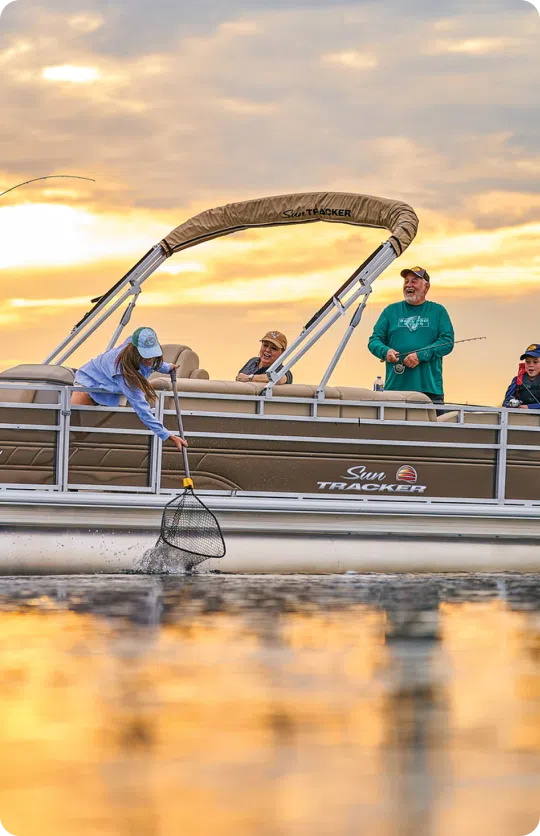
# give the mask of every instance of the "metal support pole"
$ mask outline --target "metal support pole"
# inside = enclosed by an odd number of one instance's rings
[[[326,387],[330,378],[334,371],[357,326],[361,320],[362,316],[372,290],[371,285],[368,292],[364,297],[355,312],[348,327],[345,332],[328,367],[325,372],[316,391],[316,398],[319,400],[324,400]]]
[[[140,294],[142,290],[140,283],[134,284],[132,292],[133,298],[124,312],[117,327],[108,344],[107,350],[114,348],[119,337],[123,330],[129,323],[134,309],[137,303]]]
[[[71,356],[106,319],[133,293],[132,286],[136,284],[141,285],[167,258],[160,245],[156,245],[117,285],[113,290],[103,296],[101,300],[81,322],[76,325],[71,332],[47,357],[42,363],[60,365]],[[117,302],[109,308],[110,303],[125,289],[126,285],[130,285],[129,290],[125,291]]]
[[[264,391],[265,397],[271,397],[273,388],[277,381],[298,362],[301,358],[334,324],[360,297],[371,294],[371,283],[398,257],[391,243],[387,241],[374,254],[366,263],[364,269],[358,272],[349,283],[324,306],[319,313],[268,370],[269,382]]]

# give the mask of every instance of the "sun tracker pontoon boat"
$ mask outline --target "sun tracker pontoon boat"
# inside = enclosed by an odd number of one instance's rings
[[[236,571],[321,571],[538,566],[540,503],[540,415],[516,410],[459,406],[438,417],[429,398],[414,392],[374,392],[369,389],[329,385],[330,378],[361,318],[376,278],[407,248],[417,233],[418,219],[411,207],[400,202],[353,194],[311,193],[264,198],[212,209],[180,224],[103,296],[41,364],[17,366],[0,374],[0,538],[3,545],[0,572],[128,571],[141,550],[154,541],[164,505],[180,485],[179,457],[143,426],[129,407],[71,407],[74,371],[67,363],[74,352],[124,304],[119,323],[105,350],[116,345],[133,312],[144,283],[166,259],[197,244],[245,229],[323,222],[385,228],[391,234],[315,314],[270,371],[268,385],[211,380],[193,349],[180,343],[164,345],[165,360],[179,363],[178,375],[193,477],[208,506],[218,514],[228,542],[228,556],[208,568]],[[280,385],[276,382],[352,307],[351,322],[318,385]],[[172,430],[174,423],[170,378],[155,374],[153,384],[159,392],[156,413]],[[458,547],[474,541],[476,549]]]

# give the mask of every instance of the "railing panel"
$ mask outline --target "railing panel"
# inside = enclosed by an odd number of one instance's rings
[[[267,414],[263,396],[201,393],[182,393],[181,399],[193,468],[198,489],[239,492],[268,489],[270,493],[336,495],[390,499],[393,492],[400,498],[438,497],[441,501],[540,502],[540,425],[539,416],[528,416],[528,425],[512,423],[524,419],[517,411],[458,405],[456,423],[421,420],[393,420],[400,409],[409,418],[427,411],[424,403],[365,401],[325,401],[322,405],[352,408],[363,416],[365,407],[374,407],[374,417],[314,416],[321,407],[315,398],[272,397],[272,413],[283,403],[293,413],[304,403],[305,414]],[[24,384],[0,382],[0,488],[129,492],[164,494],[179,487],[181,474],[181,458],[171,445],[165,445],[143,426],[131,408],[70,407],[71,387],[47,384],[26,384],[43,399],[52,398],[56,403],[6,402],[10,389],[20,393]],[[168,392],[160,392],[156,408],[158,417],[176,430],[176,415],[170,405]],[[371,481],[350,476],[350,468],[362,469],[385,476]],[[397,472],[406,465],[416,473],[415,481],[399,481]]]

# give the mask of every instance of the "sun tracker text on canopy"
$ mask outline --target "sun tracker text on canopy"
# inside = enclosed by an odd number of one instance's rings
[[[345,223],[361,226],[388,229],[391,233],[391,241],[398,255],[402,254],[415,237],[418,226],[418,219],[412,208],[405,203],[371,196],[330,192],[315,192],[276,196],[229,204],[202,212],[177,227],[160,242],[165,254],[170,255],[208,240],[251,228],[315,222],[319,221]]]

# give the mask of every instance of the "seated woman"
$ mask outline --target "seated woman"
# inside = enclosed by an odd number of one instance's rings
[[[534,344],[529,346],[525,352],[520,358],[520,362],[518,374],[512,381],[506,392],[503,404],[504,407],[526,409],[540,409],[540,344]]]
[[[265,383],[269,382],[269,378],[267,372],[270,367],[283,352],[287,347],[287,338],[281,332],[275,331],[270,331],[261,340],[261,348],[258,356],[250,359],[242,368],[236,377],[236,381],[245,382],[251,381]],[[276,382],[279,384],[291,384],[293,380],[292,372],[288,371]]]
[[[138,328],[121,346],[109,350],[82,366],[76,373],[75,385],[105,390],[101,393],[73,392],[71,399],[72,405],[92,405],[119,406],[120,395],[124,395],[142,422],[164,441],[169,439],[179,450],[188,445],[183,439],[168,430],[164,426],[151,412],[150,405],[155,402],[156,393],[147,378],[154,371],[169,373],[176,365],[163,362],[163,353],[155,331],[147,327]]]

